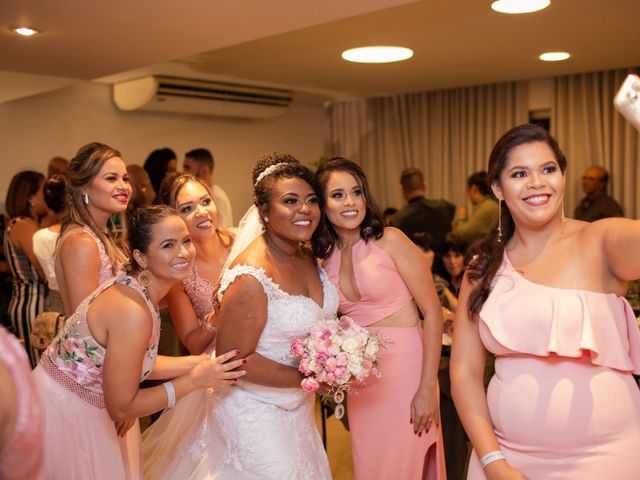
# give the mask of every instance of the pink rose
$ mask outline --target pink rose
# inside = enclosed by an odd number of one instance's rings
[[[307,392],[312,393],[318,390],[319,386],[319,384],[314,377],[308,377],[304,379],[303,379],[301,383],[302,389]]]
[[[326,361],[325,368],[328,372],[334,372],[338,364],[337,360],[333,357],[329,357]]]
[[[304,353],[304,348],[302,344],[299,339],[296,339],[293,343],[291,347],[291,351],[294,356],[301,357]]]

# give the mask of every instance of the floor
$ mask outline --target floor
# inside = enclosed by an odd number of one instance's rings
[[[327,442],[327,453],[329,460],[332,475],[334,480],[352,480],[353,476],[353,465],[351,453],[351,445],[349,433],[340,421],[332,415],[326,420]],[[316,403],[316,422],[319,432],[321,432],[321,423],[320,402]]]

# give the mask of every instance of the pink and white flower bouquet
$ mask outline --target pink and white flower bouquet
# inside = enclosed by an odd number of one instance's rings
[[[352,319],[345,315],[338,318],[328,319],[316,323],[306,338],[295,340],[291,347],[292,357],[300,359],[299,369],[305,376],[301,383],[302,388],[308,392],[316,392],[322,382],[328,386],[337,404],[335,411],[336,418],[341,418],[344,414],[344,407],[342,403],[346,391],[353,390],[352,382],[362,383],[370,374],[380,378],[381,374],[378,368],[379,362],[379,349],[384,346],[381,338],[355,323]]]

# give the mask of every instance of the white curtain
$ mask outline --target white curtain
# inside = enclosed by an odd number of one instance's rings
[[[555,95],[552,111],[551,130],[568,160],[567,187],[565,198],[567,215],[571,216],[575,207],[583,195],[581,187],[581,178],[585,169],[592,165],[599,165],[607,169],[610,175],[608,193],[623,206],[626,217],[637,218],[640,214],[640,193],[637,188],[640,184],[640,134],[614,109],[613,98],[628,73],[637,73],[639,68],[586,73],[555,78]]]
[[[410,166],[421,169],[428,184],[428,197],[447,199],[459,205],[467,204],[466,180],[473,172],[486,169],[489,153],[496,140],[509,128],[528,121],[528,94],[527,82],[506,83],[430,92],[415,93],[330,104],[327,108],[326,156],[340,155],[359,163],[366,173],[379,205],[383,208],[389,206],[403,206],[399,183],[400,172]]]

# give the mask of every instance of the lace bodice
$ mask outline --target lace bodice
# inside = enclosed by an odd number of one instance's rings
[[[319,273],[323,288],[323,303],[322,307],[310,298],[302,295],[292,295],[282,290],[278,284],[268,277],[263,269],[247,265],[237,265],[223,274],[218,294],[218,299],[221,303],[225,290],[241,275],[249,275],[255,278],[262,286],[268,298],[267,322],[256,347],[256,352],[263,356],[279,363],[291,366],[297,366],[297,362],[292,359],[290,353],[291,345],[296,338],[307,336],[314,323],[324,318],[333,318],[336,313],[339,301],[337,291],[322,268],[318,267]]]
[[[205,320],[213,308],[213,298],[214,286],[205,278],[200,276],[197,271],[197,268],[194,266],[193,270],[188,278],[181,282],[182,286],[192,305],[198,319]]]
[[[100,408],[104,408],[103,385],[103,366],[106,353],[106,349],[95,340],[89,329],[86,318],[88,309],[94,300],[104,291],[116,283],[130,287],[137,291],[144,299],[152,313],[153,323],[152,334],[148,343],[140,373],[140,381],[144,380],[150,373],[155,363],[160,333],[160,321],[157,308],[151,301],[147,292],[135,278],[123,274],[104,283],[80,304],[73,315],[66,320],[65,325],[44,353],[42,359],[43,368],[59,383],[67,388],[84,400]]]

